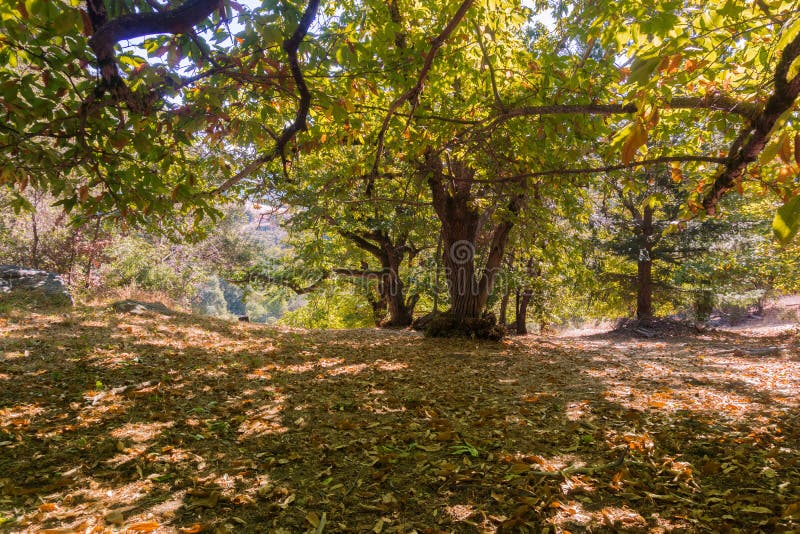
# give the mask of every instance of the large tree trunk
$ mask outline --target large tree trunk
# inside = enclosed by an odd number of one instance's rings
[[[643,320],[651,319],[653,315],[652,302],[652,260],[644,260],[640,257],[638,262],[637,285],[637,307],[636,314],[638,319]]]
[[[475,171],[460,162],[454,161],[449,162],[450,175],[446,175],[441,159],[429,153],[422,171],[427,175],[433,198],[433,206],[442,226],[443,249],[442,253],[451,305],[450,314],[456,325],[461,324],[468,320],[480,318],[498,276],[513,222],[505,221],[498,223],[491,231],[490,246],[486,262],[482,270],[478,269],[475,262],[476,241],[483,222],[482,214],[476,206],[471,190]],[[522,205],[523,195],[516,194],[509,203],[509,211],[516,213]]]
[[[653,315],[653,311],[652,292],[653,288],[652,279],[652,244],[651,239],[653,232],[653,209],[647,205],[644,209],[641,225],[641,244],[639,254],[637,268],[637,307],[636,311],[637,319],[646,321],[651,319]]]
[[[362,233],[340,230],[340,234],[379,260],[381,269],[378,279],[378,292],[389,313],[388,319],[381,321],[380,326],[399,327],[406,327],[411,325],[413,321],[413,312],[418,296],[413,295],[406,299],[404,284],[399,274],[400,268],[404,258],[408,254],[410,258],[416,251],[405,244],[405,237],[399,238],[395,243],[386,232],[378,230]],[[366,266],[362,271],[367,272]]]

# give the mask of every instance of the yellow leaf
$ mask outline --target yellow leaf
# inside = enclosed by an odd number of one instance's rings
[[[186,534],[196,534],[202,532],[204,529],[203,525],[199,523],[194,524],[187,527],[182,527],[178,529],[181,533]]]
[[[681,168],[679,162],[671,162],[671,175],[673,183],[680,183],[683,179]]]
[[[314,528],[318,527],[320,520],[316,513],[312,511],[306,514],[306,519]]]
[[[643,125],[637,122],[637,123],[632,129],[622,148],[622,162],[626,164],[630,163],[638,150],[641,147],[647,142],[647,133]]]

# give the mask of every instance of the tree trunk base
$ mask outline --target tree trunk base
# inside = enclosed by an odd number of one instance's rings
[[[466,318],[459,321],[451,315],[447,313],[435,316],[430,319],[424,329],[426,337],[462,338],[479,339],[497,341],[503,338],[506,333],[505,328],[497,323],[496,317],[492,314],[488,314],[478,318]]]

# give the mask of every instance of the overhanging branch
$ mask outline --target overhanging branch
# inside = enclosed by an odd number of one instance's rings
[[[291,72],[300,97],[299,104],[293,122],[286,126],[276,141],[272,150],[256,158],[245,166],[241,171],[226,181],[212,192],[217,194],[225,192],[267,163],[279,157],[284,157],[285,148],[298,132],[307,130],[307,118],[310,107],[312,96],[303,75],[298,56],[298,50],[301,43],[307,34],[310,26],[316,17],[319,4],[319,0],[310,0],[297,27],[291,37],[282,44],[288,58]]]
[[[710,190],[702,200],[702,205],[707,213],[713,214],[720,199],[726,192],[734,188],[736,183],[742,176],[748,164],[756,161],[769,140],[772,130],[781,116],[792,107],[800,91],[800,74],[796,74],[792,79],[787,78],[791,66],[800,54],[800,33],[785,48],[776,67],[774,81],[774,89],[761,113],[746,127],[742,129],[729,150],[729,154],[724,167],[715,180]]]
[[[418,75],[416,84],[392,102],[385,117],[378,135],[376,145],[376,155],[372,169],[373,174],[377,174],[382,156],[386,133],[391,119],[395,112],[403,103],[410,101],[415,109],[417,100],[423,88],[424,83],[432,67],[435,58],[439,50],[464,17],[472,5],[474,0],[464,0],[453,17],[439,35],[434,38],[424,60],[423,66]],[[368,192],[372,189],[368,186]]]
[[[110,89],[117,97],[125,97],[128,92],[120,75],[116,61],[114,47],[120,40],[131,39],[158,34],[174,34],[185,33],[204,20],[221,5],[221,0],[187,0],[179,6],[173,9],[147,13],[133,13],[124,15],[108,21],[105,6],[102,0],[87,0],[87,7],[90,19],[95,27],[89,43],[96,57],[103,82],[103,86],[100,90]]]

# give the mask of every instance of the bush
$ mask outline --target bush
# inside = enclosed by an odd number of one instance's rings
[[[696,292],[694,299],[693,306],[694,315],[697,321],[707,321],[714,309],[716,299],[714,293],[710,290],[701,290]]]

